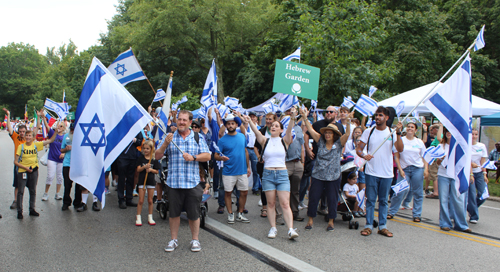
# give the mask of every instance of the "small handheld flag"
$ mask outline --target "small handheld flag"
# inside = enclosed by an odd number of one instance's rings
[[[160,101],[164,99],[166,95],[165,91],[161,89],[158,89],[153,101],[154,102]]]
[[[348,97],[344,97],[343,103],[341,105],[342,107],[346,107],[350,109],[351,108],[356,105],[355,104],[354,102],[353,102],[351,97],[349,95]]]
[[[359,191],[356,195],[356,199],[358,203],[358,207],[364,210],[365,204],[365,189],[363,189]]]
[[[428,162],[428,164],[432,164],[436,158],[443,158],[441,157],[445,156],[445,152],[441,145],[437,145],[439,146],[432,146],[428,148],[427,149],[424,153],[424,155],[423,157],[426,162]]]
[[[488,186],[485,186],[485,190],[484,191],[479,199],[481,200],[485,200],[485,199],[489,198],[490,195],[489,194]]]
[[[405,190],[409,189],[409,185],[407,179],[406,181],[406,178],[395,184],[397,185],[391,186],[391,187],[394,192],[394,195],[398,195],[401,192]]]
[[[474,51],[478,51],[478,50],[483,48],[485,45],[484,34],[485,26],[484,24],[480,31],[476,39],[474,47]]]
[[[372,116],[375,112],[378,107],[378,106],[377,102],[373,99],[365,95],[361,95],[361,96],[356,104],[354,108],[356,110],[365,116]]]
[[[405,103],[404,101],[400,101],[395,110],[396,110],[396,113],[398,117],[399,118],[403,111],[405,107]]]
[[[369,91],[369,97],[371,97],[375,92],[375,91],[379,90],[374,86],[370,86]]]
[[[486,163],[482,165],[482,168],[493,170],[497,170],[497,168],[494,163],[495,162],[490,162],[492,161],[488,160],[485,162]]]

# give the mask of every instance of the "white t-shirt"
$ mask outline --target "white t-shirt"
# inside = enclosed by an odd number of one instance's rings
[[[395,140],[392,136],[395,136],[395,131],[393,131],[393,135],[387,140],[373,156],[374,156],[371,160],[366,163],[365,168],[365,173],[374,176],[382,178],[393,178],[393,147]],[[367,148],[369,154],[372,154],[375,150],[390,133],[388,126],[384,131],[377,130],[375,126],[365,130],[362,135],[360,139],[362,142],[366,144],[371,130],[374,130],[370,138],[369,145]]]
[[[422,158],[426,150],[426,147],[421,139],[415,138],[410,141],[405,137],[401,137],[404,145],[404,151],[400,153],[400,162],[401,168],[405,169],[405,168],[411,165],[416,167],[423,168],[424,164]]]
[[[347,191],[349,195],[354,195],[354,196],[358,193],[359,189],[356,183],[352,185],[348,183],[346,183],[343,188],[343,193],[345,198],[347,198],[346,194],[344,193]]]
[[[488,158],[488,153],[486,147],[483,143],[477,142],[476,144],[471,146],[472,151],[471,154],[471,159],[472,163],[475,163],[480,166],[476,168],[472,168],[472,172],[474,173],[478,173],[482,171],[481,162],[481,158]]]
[[[353,140],[348,140],[345,145],[344,153],[346,154],[350,154],[355,155],[356,150],[355,146],[353,142]]]
[[[443,147],[443,144],[440,144],[443,148],[445,154],[444,158],[442,162],[439,166],[438,171],[438,176],[441,176],[454,179],[456,177],[452,176],[449,176],[447,173],[447,168],[445,167],[448,163],[448,156],[449,148],[449,144],[445,144]]]

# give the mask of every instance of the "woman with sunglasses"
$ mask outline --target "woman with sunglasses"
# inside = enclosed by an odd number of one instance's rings
[[[56,130],[51,128],[47,137],[51,138],[53,134],[57,134],[54,142],[50,144],[48,152],[47,171],[47,177],[46,181],[45,192],[42,197],[42,201],[48,201],[48,193],[55,176],[57,180],[55,199],[58,200],[62,200],[63,196],[59,193],[64,180],[63,175],[63,161],[65,154],[61,152],[61,145],[63,140],[66,133],[66,126],[64,122],[58,122],[56,126]],[[45,117],[42,115],[42,119],[45,125],[45,127],[49,128]]]

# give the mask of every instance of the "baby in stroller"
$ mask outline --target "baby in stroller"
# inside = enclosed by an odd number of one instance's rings
[[[356,171],[351,171],[347,176],[347,182],[343,187],[343,193],[347,203],[349,207],[353,212],[353,216],[357,218],[361,217],[363,212],[359,207],[356,196],[359,191],[359,189],[356,183],[357,183],[357,176]]]

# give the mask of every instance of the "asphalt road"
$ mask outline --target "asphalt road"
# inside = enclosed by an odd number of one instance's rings
[[[208,225],[206,230],[200,230],[201,252],[193,253],[189,251],[190,233],[187,220],[181,220],[179,239],[180,245],[174,252],[166,253],[164,248],[170,239],[168,220],[163,220],[155,213],[156,226],[135,227],[135,208],[119,210],[115,191],[108,195],[105,209],[99,212],[89,211],[78,213],[71,208],[67,211],[61,211],[62,201],[54,200],[55,186],[50,189],[49,200],[45,202],[40,201],[45,187],[46,167],[40,167],[36,206],[40,214],[39,218],[29,217],[26,211],[24,220],[18,220],[16,211],[8,209],[13,199],[12,177],[13,167],[13,143],[4,130],[0,134],[0,170],[3,174],[0,179],[0,213],[3,217],[0,221],[0,271],[67,271],[71,270],[86,271],[173,271],[254,271],[297,270],[296,261],[302,261],[316,268],[327,271],[347,271],[351,270],[369,271],[396,270],[419,271],[496,271],[500,252],[500,202],[487,201],[480,209],[480,219],[478,224],[469,226],[475,233],[445,232],[438,229],[439,200],[424,200],[423,222],[418,224],[411,221],[411,211],[400,211],[395,218],[388,223],[388,227],[394,234],[394,238],[387,238],[375,233],[368,237],[361,237],[358,230],[349,230],[347,222],[337,219],[334,232],[326,232],[327,223],[320,217],[316,218],[313,230],[305,231],[306,222],[294,222],[301,236],[294,241],[286,239],[286,226],[278,226],[278,238],[268,240],[267,235],[270,226],[267,220],[260,217],[259,197],[250,195],[247,204],[249,224],[238,223],[231,225],[226,224],[227,213],[220,215],[216,213],[217,204],[215,199],[209,199],[209,217],[221,223]],[[281,252],[283,257],[276,259],[272,253]],[[143,224],[146,220],[147,211],[143,208]],[[364,226],[364,218],[359,218],[360,227]],[[24,205],[27,211],[28,199],[25,195]],[[267,246],[259,248],[258,243]],[[305,210],[300,213],[305,217]]]

